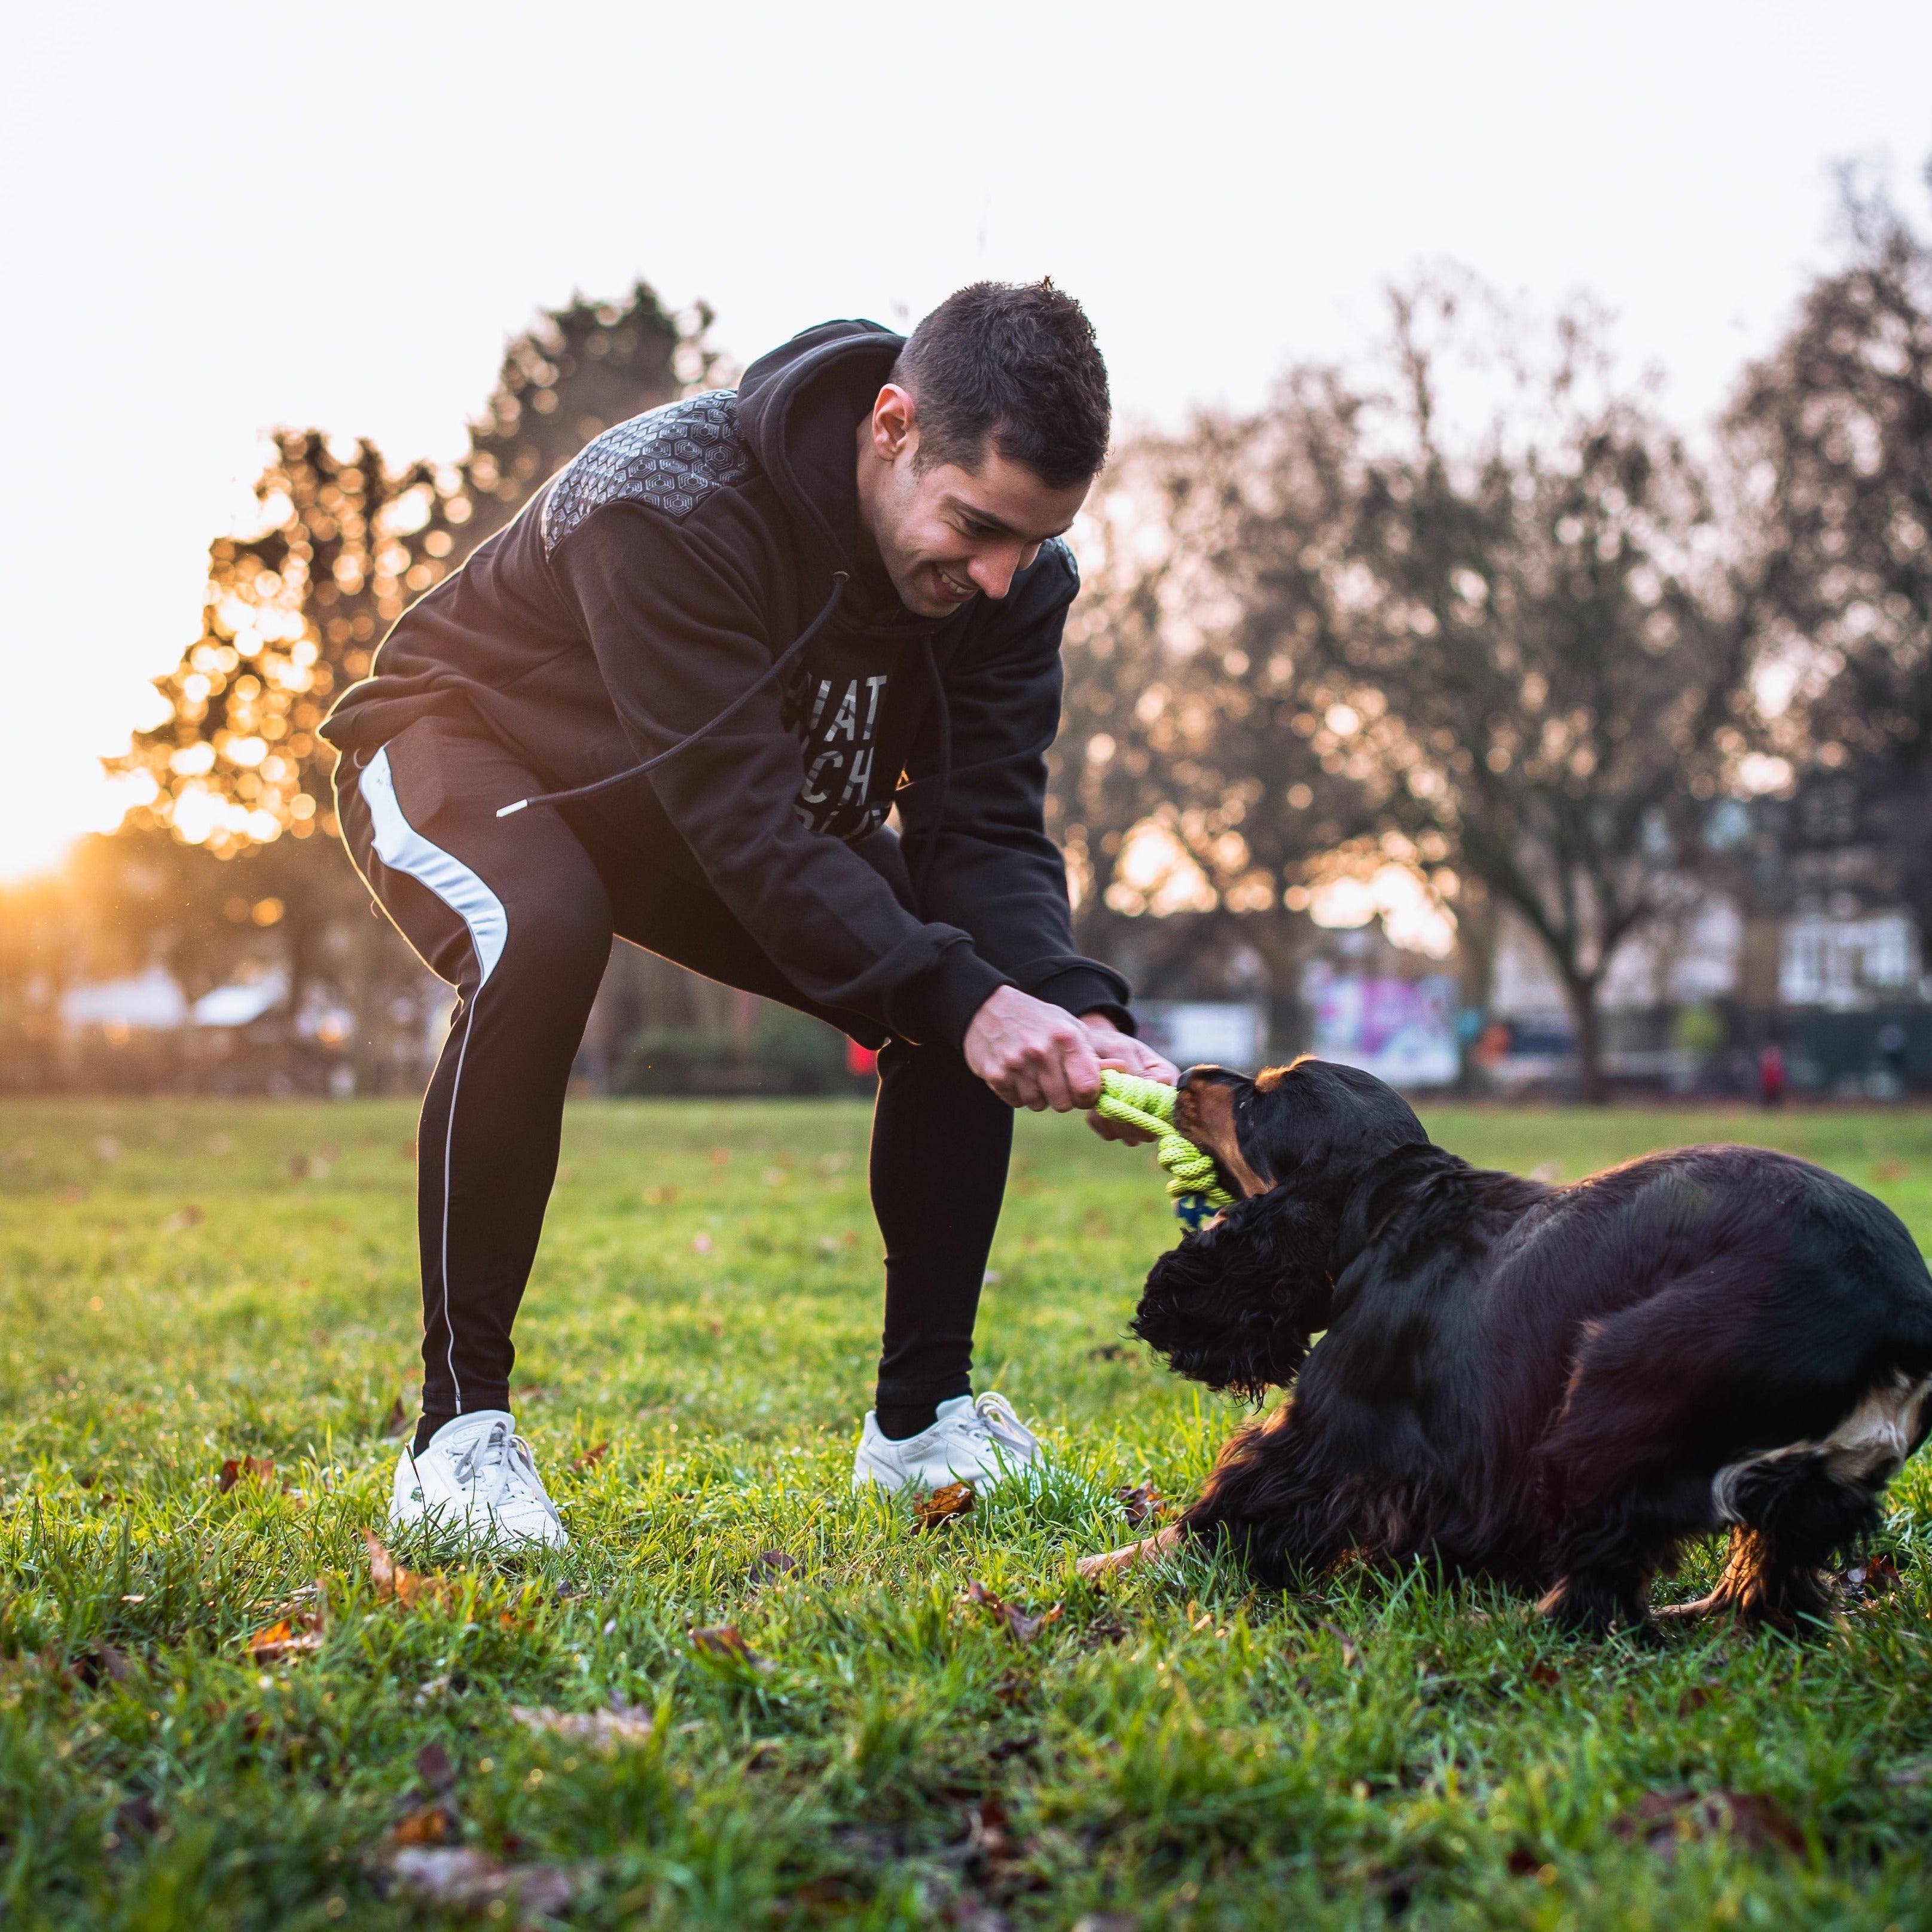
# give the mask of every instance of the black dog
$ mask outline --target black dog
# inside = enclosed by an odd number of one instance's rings
[[[1824,1609],[1819,1567],[1876,1526],[1878,1495],[1927,1432],[1932,1379],[1932,1276],[1898,1217],[1854,1185],[1793,1157],[1754,1148],[1706,1146],[1648,1156],[1565,1187],[1478,1169],[1431,1144],[1412,1108],[1382,1082],[1353,1069],[1306,1059],[1251,1079],[1214,1067],[1195,1068],[1183,1081],[1176,1124],[1217,1160],[1238,1201],[1153,1268],[1133,1328],[1184,1376],[1250,1395],[1293,1382],[1292,1399],[1233,1438],[1178,1533],[1227,1538],[1271,1586],[1306,1578],[1351,1550],[1383,1562],[1422,1558],[1542,1591],[1546,1615],[1594,1629],[1645,1618],[1650,1584],[1687,1537],[1731,1526],[1730,1564],[1713,1594],[1688,1609],[1785,1621]],[[1089,1570],[1130,1561],[1144,1545],[1087,1561]]]

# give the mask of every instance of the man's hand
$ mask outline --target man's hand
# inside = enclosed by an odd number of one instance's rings
[[[1085,1024],[1061,1009],[1006,986],[998,989],[980,1008],[966,1034],[963,1050],[968,1067],[1009,1105],[1039,1111],[1066,1112],[1092,1106],[1099,1095],[1101,1064]]]
[[[1081,1022],[1102,1067],[1114,1069],[1171,1086],[1178,1081],[1178,1069],[1136,1037],[1120,1032],[1106,1015],[1096,1012],[1082,1016]],[[1102,1138],[1131,1144],[1149,1143],[1154,1137],[1132,1126],[1090,1112],[1088,1116],[1089,1126]]]
[[[1094,1012],[1078,1018],[1009,986],[996,990],[976,1013],[964,1037],[964,1053],[970,1069],[1011,1106],[1060,1112],[1091,1108],[1099,1096],[1100,1072],[1108,1067],[1172,1085],[1178,1078],[1176,1068],[1138,1040],[1120,1031],[1106,1015]],[[1152,1138],[1137,1130],[1090,1113],[1090,1124],[1102,1137],[1132,1143],[1144,1142]]]

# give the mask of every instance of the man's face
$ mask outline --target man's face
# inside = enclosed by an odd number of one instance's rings
[[[1090,485],[1051,488],[1028,467],[1002,457],[990,442],[976,471],[944,463],[920,472],[916,464],[918,434],[914,400],[907,392],[889,383],[859,430],[858,482],[862,517],[898,595],[908,609],[927,618],[946,617],[980,594],[998,599],[1006,596],[1015,575],[1032,563],[1043,541],[1065,532],[1086,498]]]

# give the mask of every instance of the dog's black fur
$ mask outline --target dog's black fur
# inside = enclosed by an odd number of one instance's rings
[[[1232,1439],[1182,1527],[1238,1545],[1261,1580],[1280,1586],[1305,1580],[1350,1551],[1390,1562],[1419,1557],[1542,1591],[1546,1613],[1580,1628],[1643,1621],[1651,1582],[1686,1537],[1732,1525],[1731,1563],[1718,1590],[1698,1606],[1784,1622],[1823,1608],[1818,1567],[1876,1526],[1878,1494],[1932,1420],[1932,1280],[1904,1224],[1880,1202],[1839,1178],[1781,1153],[1715,1145],[1650,1156],[1566,1187],[1478,1169],[1432,1144],[1406,1102],[1376,1078],[1347,1066],[1306,1060],[1253,1080],[1210,1067],[1187,1075],[1177,1119],[1247,1196],[1162,1258],[1150,1274],[1133,1328],[1184,1376],[1258,1397],[1268,1385],[1294,1384],[1291,1398]],[[1824,1442],[1870,1396],[1891,1404],[1895,1426],[1869,1453]]]

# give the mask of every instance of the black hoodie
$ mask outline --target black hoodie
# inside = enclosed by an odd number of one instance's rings
[[[903,342],[872,322],[832,322],[810,330],[751,366],[741,385],[654,410],[599,436],[451,577],[405,612],[383,643],[370,678],[347,692],[322,731],[340,750],[373,749],[427,714],[478,721],[555,790],[615,775],[699,728],[747,689],[824,608],[839,571],[849,578],[836,611],[788,678],[760,693],[711,736],[642,776],[564,812],[674,870],[702,874],[802,994],[909,1040],[960,1042],[978,1006],[1004,982],[1076,1012],[1102,1010],[1130,1026],[1120,976],[1072,952],[1064,862],[1042,827],[1046,754],[1059,725],[1060,631],[1078,578],[1067,547],[1050,541],[1001,601],[979,598],[943,620],[908,613],[859,542],[855,436]],[[852,843],[873,837],[896,802],[920,896],[912,912]]]

